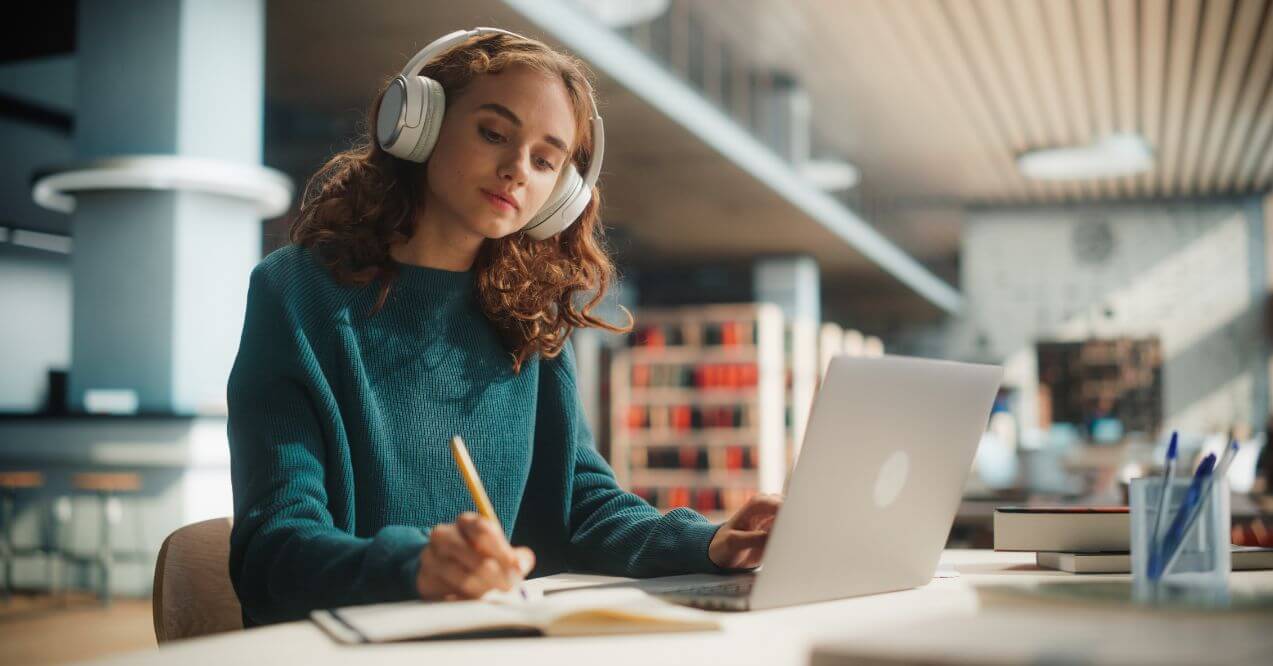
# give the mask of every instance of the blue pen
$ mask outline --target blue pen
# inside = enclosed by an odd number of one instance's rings
[[[1212,494],[1212,488],[1215,483],[1223,482],[1239,447],[1237,441],[1231,441],[1219,462],[1215,465],[1214,473],[1210,474],[1203,486],[1198,503],[1198,507],[1189,518],[1176,545],[1174,552],[1164,554],[1165,563],[1162,570],[1164,572],[1172,566],[1182,551],[1180,546],[1189,538],[1195,523],[1199,520],[1201,515],[1207,510],[1207,504]]]
[[[1152,552],[1149,564],[1149,578],[1156,581],[1166,570],[1164,563],[1173,557],[1182,541],[1186,523],[1191,522],[1190,517],[1201,498],[1202,486],[1214,469],[1216,458],[1214,454],[1208,454],[1199,466],[1167,533],[1164,537],[1162,547]]]
[[[1168,498],[1171,493],[1171,486],[1175,473],[1177,457],[1178,431],[1173,431],[1166,457],[1166,465],[1155,520],[1148,544],[1149,552],[1153,553],[1161,549],[1159,540],[1162,533],[1168,502]]]

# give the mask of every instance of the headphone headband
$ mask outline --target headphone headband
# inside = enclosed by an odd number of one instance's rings
[[[377,112],[375,131],[378,145],[394,157],[420,163],[427,161],[438,139],[446,107],[445,90],[440,82],[422,74],[428,63],[437,56],[463,42],[483,35],[502,34],[531,41],[522,35],[498,28],[479,27],[469,30],[457,30],[434,40],[414,55],[382,94]],[[572,159],[568,160],[547,200],[521,230],[537,240],[549,238],[573,224],[588,206],[603,163],[605,146],[604,127],[592,87],[586,76],[581,76],[590,106],[590,123],[593,139],[593,148],[586,173],[581,178]]]
[[[476,36],[484,34],[500,33],[518,37],[523,36],[498,28],[479,27],[469,30],[457,30],[442,36],[427,45],[408,61],[401,74],[406,77],[418,75],[430,59],[459,43]]]
[[[407,78],[418,76],[429,61],[437,55],[456,45],[476,36],[488,34],[504,34],[524,39],[530,39],[522,35],[499,28],[479,26],[470,30],[456,30],[441,37],[428,44],[410,59],[402,71],[401,76]],[[598,178],[604,154],[604,128],[596,103],[594,92],[590,83],[585,78],[584,82],[591,108],[590,120],[593,126],[594,149],[589,161],[589,167],[584,177],[584,183],[590,193]]]

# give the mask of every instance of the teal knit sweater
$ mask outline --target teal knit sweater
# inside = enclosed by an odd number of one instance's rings
[[[514,375],[509,353],[476,302],[473,271],[458,272],[404,265],[383,310],[368,318],[377,287],[340,286],[306,249],[289,245],[270,254],[252,271],[242,341],[227,385],[234,506],[229,572],[248,626],[302,618],[314,609],[415,598],[420,551],[427,545],[431,528],[475,507],[448,451],[451,435],[462,435],[511,543],[531,547],[538,557],[533,577],[574,569],[636,577],[695,572],[721,572],[707,557],[708,544],[719,527],[687,508],[662,514],[641,499],[619,488],[605,460],[597,453],[579,400],[571,346],[555,359],[533,359]]]

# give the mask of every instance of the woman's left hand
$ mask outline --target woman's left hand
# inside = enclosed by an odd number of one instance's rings
[[[719,567],[727,569],[745,569],[759,566],[771,527],[783,500],[782,496],[775,494],[766,494],[753,497],[742,507],[717,531],[709,545],[708,558]]]

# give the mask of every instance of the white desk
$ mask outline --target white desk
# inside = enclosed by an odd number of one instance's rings
[[[719,632],[575,638],[510,638],[340,647],[307,620],[168,644],[161,648],[91,662],[95,664],[165,664],[233,666],[252,664],[352,665],[366,663],[429,666],[449,663],[539,665],[588,664],[647,666],[673,664],[708,666],[740,664],[809,664],[813,646],[859,642],[887,652],[894,643],[902,656],[914,645],[906,626],[970,626],[959,635],[973,637],[982,619],[1008,617],[1016,631],[1000,640],[1017,645],[1046,640],[1059,621],[1075,640],[1104,640],[1172,648],[1172,654],[1185,657],[1174,644],[1161,642],[1163,636],[1184,636],[1200,619],[1196,616],[1026,604],[1021,608],[980,609],[974,586],[995,583],[1075,579],[1071,574],[1035,569],[1033,553],[997,553],[989,551],[946,551],[941,561],[961,572],[959,577],[936,579],[919,589],[772,610],[719,614],[723,627]],[[1239,655],[1252,653],[1273,655],[1273,615],[1232,615],[1201,619],[1209,625],[1224,626],[1228,636],[1241,642]],[[1273,571],[1233,573],[1233,585],[1273,590]],[[546,589],[577,584],[579,577],[563,576],[532,581]],[[1119,653],[1088,651],[1097,656]]]

